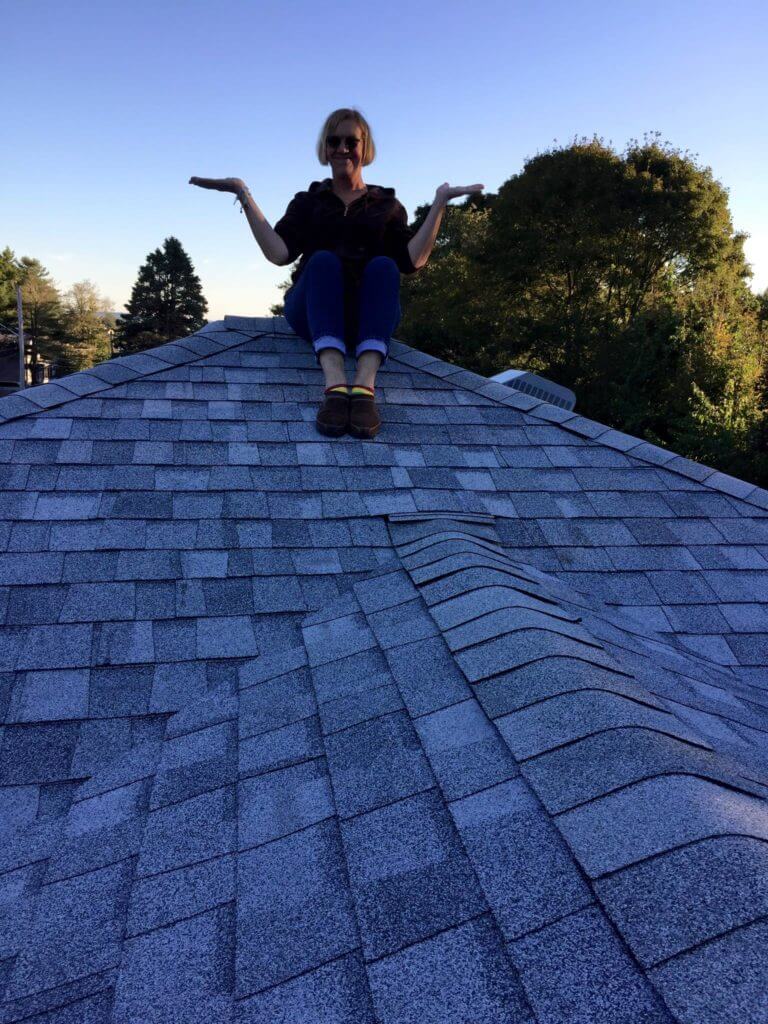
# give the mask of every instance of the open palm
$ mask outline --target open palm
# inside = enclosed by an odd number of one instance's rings
[[[451,186],[448,182],[444,182],[436,191],[436,199],[445,202],[458,196],[472,194],[484,190],[484,184],[476,184],[465,186]]]
[[[198,177],[194,176],[189,179],[189,183],[203,188],[216,190],[233,193],[237,192],[243,187],[243,183],[241,179],[232,177],[219,179]]]

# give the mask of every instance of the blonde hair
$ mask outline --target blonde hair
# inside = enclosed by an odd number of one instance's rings
[[[362,165],[366,166],[374,161],[376,154],[376,148],[370,127],[366,119],[358,110],[349,108],[339,108],[328,115],[319,135],[317,143],[317,154],[319,162],[324,165],[330,164],[326,152],[326,135],[334,133],[339,125],[345,120],[352,120],[356,121],[363,137],[363,152]]]

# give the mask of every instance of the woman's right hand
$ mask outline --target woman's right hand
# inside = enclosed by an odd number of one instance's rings
[[[210,189],[237,194],[246,188],[245,184],[242,179],[230,177],[221,179],[207,178],[193,176],[189,179],[189,183],[203,188]]]

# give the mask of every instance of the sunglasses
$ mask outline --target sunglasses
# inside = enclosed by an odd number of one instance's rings
[[[327,145],[334,149],[338,149],[342,141],[342,137],[335,135],[328,135],[326,138]],[[362,139],[354,136],[347,136],[343,139],[346,143],[347,147],[351,150],[355,148],[358,143],[362,141]]]

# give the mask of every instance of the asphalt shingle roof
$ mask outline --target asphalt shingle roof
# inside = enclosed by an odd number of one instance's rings
[[[768,746],[768,493],[395,342],[377,385],[384,425],[375,442],[322,438],[313,425],[322,380],[312,352],[280,319],[227,318],[188,338],[0,399],[0,1022],[319,1022],[507,1022],[641,1024],[768,1021]]]

